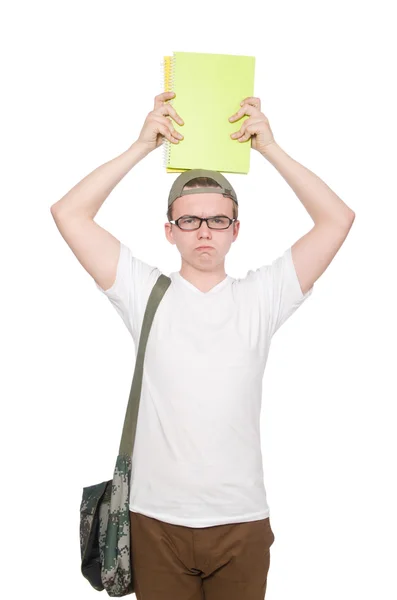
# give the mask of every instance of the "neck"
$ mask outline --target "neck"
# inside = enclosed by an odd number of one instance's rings
[[[182,259],[181,268],[179,272],[182,277],[203,292],[207,292],[227,277],[224,266],[224,261],[210,270],[208,265],[207,267],[203,264],[201,268],[194,267]]]

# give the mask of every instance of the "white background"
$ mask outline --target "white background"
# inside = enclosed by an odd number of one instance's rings
[[[1,76],[1,340],[2,344],[1,407],[2,532],[1,586],[4,597],[54,599],[98,597],[80,572],[79,507],[83,487],[112,478],[134,368],[135,348],[125,325],[60,236],[49,208],[92,170],[118,155],[135,141],[161,87],[160,59],[177,51],[241,54],[256,56],[255,89],[279,145],[292,157],[321,177],[356,213],[356,220],[341,250],[314,287],[313,295],[274,336],[263,383],[262,442],[265,482],[274,534],[266,600],[327,600],[393,600],[397,597],[396,560],[397,529],[395,384],[396,286],[396,160],[395,23],[390,2],[282,0],[274,3],[186,2],[16,2],[0,10]],[[312,220],[288,184],[266,159],[252,149],[250,174],[228,176],[239,197],[241,230],[226,259],[226,273],[243,278],[248,270],[271,262],[313,226]],[[161,146],[133,168],[112,192],[96,217],[97,222],[130,247],[137,257],[167,273],[181,268],[178,250],[167,242],[164,232],[168,191],[177,175],[164,172]]]

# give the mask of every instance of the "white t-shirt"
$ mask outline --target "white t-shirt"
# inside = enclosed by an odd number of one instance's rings
[[[132,476],[129,505],[130,510],[170,523],[196,528],[263,519],[270,515],[264,486],[260,434],[260,418],[263,376],[272,336],[313,291],[313,287],[303,296],[289,249],[270,264],[248,272],[245,278],[238,279],[228,276],[207,292],[202,292],[176,272],[170,273],[171,284],[160,302],[153,321],[145,353],[142,386],[135,443],[132,458]],[[116,281],[106,292],[96,284],[114,306],[132,335],[137,353],[140,332],[147,301],[161,271],[133,256],[130,249],[121,242]]]

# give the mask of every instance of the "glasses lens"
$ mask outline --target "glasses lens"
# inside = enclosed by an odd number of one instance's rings
[[[215,217],[211,219],[208,222],[210,228],[219,229],[223,229],[228,227],[229,225],[229,219],[225,217]]]
[[[196,217],[192,217],[186,216],[187,217],[182,217],[177,221],[180,227],[185,230],[193,230],[198,228],[200,224],[200,220]],[[229,227],[229,222],[228,218],[224,217],[213,217],[207,221],[208,225],[211,229],[224,229]]]
[[[199,227],[200,221],[198,218],[185,216],[187,217],[181,217],[178,221],[179,227],[186,230],[191,230],[195,229]]]

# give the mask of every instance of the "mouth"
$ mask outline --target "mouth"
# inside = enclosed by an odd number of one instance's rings
[[[206,250],[213,249],[213,247],[209,246],[202,246],[195,248],[198,250]]]

